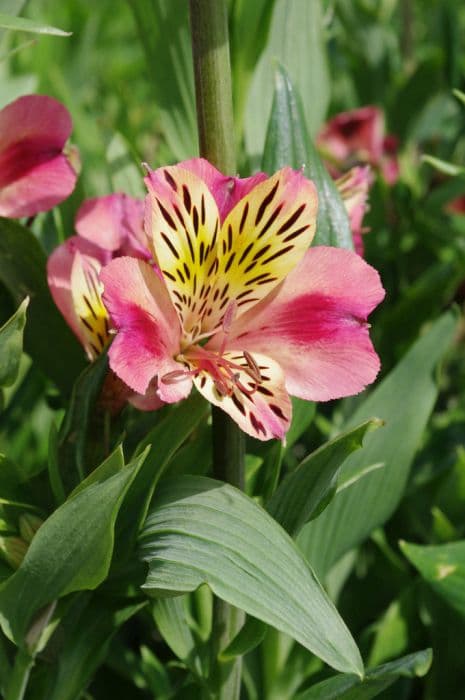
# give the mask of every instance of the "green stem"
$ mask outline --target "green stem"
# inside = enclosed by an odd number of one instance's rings
[[[30,673],[34,664],[34,659],[28,652],[23,649],[19,649],[16,655],[14,666],[10,677],[5,696],[5,700],[23,700],[29,679]]]
[[[234,175],[236,169],[228,27],[227,6],[225,0],[190,0],[190,14],[200,154],[225,174]],[[218,662],[218,655],[235,635],[243,624],[244,613],[219,599],[215,599],[211,640],[212,658],[212,677],[217,689],[217,697],[221,700],[237,700],[240,694],[241,658],[227,664]],[[213,428],[213,475],[241,489],[244,485],[244,435],[235,423],[221,410],[212,408]]]
[[[229,47],[227,7],[224,0],[190,0],[190,12],[199,141],[200,155],[207,159],[225,174],[235,175],[236,166],[233,121],[231,78]]]

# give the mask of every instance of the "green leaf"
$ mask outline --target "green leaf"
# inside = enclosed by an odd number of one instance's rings
[[[441,173],[451,176],[456,176],[465,174],[465,168],[461,167],[449,162],[430,155],[424,154],[420,159],[430,165]]]
[[[273,517],[291,536],[295,537],[301,529],[303,525],[320,513],[322,508],[336,491],[337,479],[340,468],[348,456],[354,451],[362,447],[364,437],[369,429],[380,426],[380,422],[372,419],[341,435],[327,443],[311,454],[293,471],[286,476],[274,494],[267,506],[267,510]]]
[[[284,66],[302,98],[304,118],[304,130],[315,136],[325,117],[330,95],[330,86],[324,37],[322,3],[318,0],[276,0],[273,12],[268,42],[255,71],[250,89],[246,112],[245,132],[247,151],[251,156],[257,158],[262,153],[265,139],[265,129],[269,119],[272,102],[273,84],[273,76],[277,60]]]
[[[24,349],[51,380],[66,394],[70,393],[74,380],[85,364],[84,353],[56,307],[50,295],[46,280],[46,257],[39,243],[30,230],[11,220],[0,218],[0,280],[6,287],[17,305],[28,295],[31,299],[28,311],[28,321],[24,334]]]
[[[123,192],[134,197],[144,197],[145,193],[141,170],[137,167],[136,160],[124,138],[120,133],[116,132],[110,142],[106,154],[110,170],[111,183],[115,192]]]
[[[305,526],[299,535],[299,544],[320,576],[325,575],[333,564],[346,552],[360,543],[378,526],[386,521],[397,507],[405,488],[411,464],[437,397],[438,389],[434,376],[436,366],[447,350],[456,334],[456,313],[448,312],[438,319],[417,342],[383,381],[355,411],[346,425],[347,429],[375,415],[385,422],[383,429],[366,436],[364,449],[348,458],[341,472],[341,478],[350,478],[363,467],[377,463],[384,463],[384,468],[374,471],[337,495],[320,517]]]
[[[229,485],[208,478],[187,476],[174,480],[166,480],[159,486],[140,538],[140,555],[150,566],[144,590],[154,596],[167,596],[190,592],[206,582],[218,597],[291,636],[336,669],[361,674],[363,667],[357,647],[340,616],[290,538],[264,510],[243,493]]]
[[[209,409],[206,401],[194,391],[191,396],[177,406],[172,408],[168,415],[151,430],[137,448],[136,454],[140,454],[142,450],[149,450],[145,459],[144,464],[127,494],[125,510],[121,514],[118,520],[118,551],[129,551],[145,518],[154,491],[158,481],[169,464],[174,454],[206,416]]]
[[[318,683],[307,690],[295,696],[295,700],[370,700],[392,685],[396,680],[402,677],[412,678],[424,676],[429,670],[432,660],[432,652],[430,648],[406,656],[367,671],[363,680],[352,675],[340,675]]]
[[[0,386],[11,386],[15,381],[17,377],[22,353],[23,341],[23,332],[26,321],[26,311],[30,299],[26,297],[15,313],[0,329]]]
[[[283,66],[278,66],[275,75],[275,89],[272,109],[269,122],[262,166],[265,171],[272,173],[287,165],[297,169],[304,168],[304,174],[315,183],[318,193],[318,201],[317,232],[313,241],[313,245],[331,245],[353,249],[352,234],[346,209],[335,184],[322,162],[318,153],[308,137],[303,118],[298,96]]]
[[[89,683],[93,674],[103,661],[108,651],[109,644],[121,625],[141,609],[146,603],[138,601],[130,602],[116,600],[97,594],[84,593],[74,599],[60,622],[47,652],[47,656],[55,654],[54,640],[57,639],[56,659],[51,659],[55,662],[48,665],[43,700],[78,700]]]
[[[0,13],[0,28],[10,30],[27,32],[39,34],[45,34],[64,37],[71,36],[72,32],[67,32],[57,28],[41,24],[29,19],[9,15]]]
[[[289,450],[304,433],[311,424],[315,415],[316,407],[315,403],[294,397],[292,397],[292,420],[291,425],[286,435],[286,442],[285,451]]]
[[[174,654],[196,673],[200,676],[201,668],[196,648],[196,642],[192,633],[186,621],[188,617],[186,607],[186,596],[180,596],[171,598],[161,598],[154,601],[153,606],[153,615],[158,629],[163,638]]]
[[[193,72],[188,13],[188,4],[183,0],[130,0],[129,4],[132,9],[143,48],[145,52],[151,85],[159,112],[160,125],[171,153],[177,161],[191,157],[198,152],[197,128]]]
[[[455,97],[464,105],[465,105],[465,93],[457,89],[455,89],[452,91]]]
[[[143,462],[144,454],[137,460],[102,483],[93,483],[68,500],[48,518],[37,532],[20,567],[7,581],[0,590],[0,622],[6,635],[18,645],[31,644],[35,641],[27,638],[29,628],[36,613],[48,604],[73,591],[96,588],[107,576],[113,552],[115,519],[125,495]]]
[[[256,618],[248,616],[243,626],[235,637],[231,641],[225,649],[220,653],[219,657],[220,661],[229,661],[238,656],[242,656],[248,653],[258,646],[264,639],[267,629],[266,625]]]
[[[404,554],[420,573],[423,579],[444,599],[457,611],[465,617],[465,540],[444,544],[423,546],[400,541],[400,547]]]
[[[96,415],[95,407],[108,371],[108,360],[106,354],[101,354],[94,362],[84,369],[75,383],[69,404],[59,432],[57,444],[57,452],[53,457],[58,465],[65,487],[67,494],[100,462],[104,455],[104,442],[102,438],[104,417],[102,412]]]
[[[251,79],[258,60],[266,44],[268,38],[271,19],[274,7],[275,0],[234,0],[230,12],[230,39],[232,72],[233,100],[235,115],[235,124],[238,131],[239,141],[242,135],[242,127],[244,119],[244,111]]]

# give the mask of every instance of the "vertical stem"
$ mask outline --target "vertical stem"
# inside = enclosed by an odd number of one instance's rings
[[[34,658],[25,650],[20,648],[17,652],[13,669],[6,689],[5,700],[23,700],[29,679],[30,673],[34,664]]]
[[[200,154],[225,174],[234,175],[236,166],[233,121],[231,76],[226,2],[222,0],[190,0],[190,13],[194,70]]]
[[[200,154],[225,174],[234,175],[236,166],[228,28],[227,6],[225,0],[190,0],[190,14]],[[228,664],[218,663],[218,654],[235,635],[242,625],[244,618],[244,613],[215,598],[212,631],[212,675],[217,685],[220,700],[238,700],[240,693],[241,657]],[[221,410],[212,408],[213,428],[213,471],[215,477],[242,488],[244,483],[244,436],[236,424]]]

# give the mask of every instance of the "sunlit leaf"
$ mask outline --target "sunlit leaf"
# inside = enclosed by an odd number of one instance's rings
[[[243,493],[229,485],[202,477],[179,477],[175,480],[166,480],[159,487],[140,537],[140,555],[150,566],[144,589],[150,595],[176,595],[194,590],[204,583],[208,584],[216,595],[232,605],[292,636],[302,644],[337,669],[360,673],[362,666],[357,647],[341,618],[290,538],[268,514]]]
[[[282,66],[277,66],[275,76],[275,89],[271,114],[269,122],[262,166],[264,170],[270,173],[284,166],[289,166],[303,170],[307,177],[314,181],[318,192],[318,204],[317,231],[313,241],[313,245],[331,245],[353,249],[352,233],[344,204],[332,179],[322,162],[320,156],[309,138],[302,115],[298,97],[288,75]]]

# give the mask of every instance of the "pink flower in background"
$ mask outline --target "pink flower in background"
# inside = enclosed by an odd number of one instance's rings
[[[398,143],[396,137],[385,134],[384,116],[381,110],[374,106],[366,106],[361,108],[341,113],[330,119],[320,132],[317,142],[326,161],[332,175],[336,177],[353,166],[361,164],[368,164],[380,171],[387,183],[393,185],[399,177],[399,166],[397,158],[397,151]]]
[[[461,195],[453,199],[447,203],[445,207],[445,211],[452,214],[465,215],[465,195]]]
[[[346,250],[324,247],[307,249],[315,233],[317,202],[315,186],[300,173],[285,167],[270,178],[262,174],[243,180],[224,176],[203,159],[196,159],[150,172],[146,180],[148,187],[146,226],[157,267],[128,255],[111,261],[99,273],[104,289],[102,298],[117,334],[109,350],[110,366],[123,382],[140,395],[155,388],[160,399],[170,404],[188,396],[193,384],[209,401],[226,411],[244,431],[259,439],[283,438],[291,422],[290,394],[310,400],[326,400],[357,393],[375,379],[380,364],[368,335],[367,315],[385,296],[377,272],[355,254]]]
[[[369,166],[360,167],[360,166],[353,167],[345,174],[336,180],[336,184],[345,206],[349,219],[355,250],[359,255],[363,256],[364,250],[362,235],[366,233],[367,229],[362,226],[363,218],[368,207],[367,201],[368,197],[368,192],[372,182],[372,176]]]
[[[143,228],[144,202],[120,193],[107,196],[86,200],[77,212],[75,225],[78,235],[72,236],[54,250],[48,260],[47,267],[48,284],[53,298],[60,311],[84,348],[90,360],[95,359],[104,349],[110,338],[111,327],[109,317],[101,299],[102,286],[98,275],[102,267],[115,257],[129,255],[148,261],[151,256]],[[133,392],[126,388],[125,393],[114,381],[109,389],[119,398],[130,399],[134,404],[147,410],[159,407],[161,403],[156,396],[134,397]]]
[[[15,218],[34,215],[52,208],[71,194],[76,183],[78,165],[76,151],[66,150],[65,145],[72,129],[71,117],[64,106],[51,97],[38,95],[28,95],[19,98],[0,110],[0,216]]]

